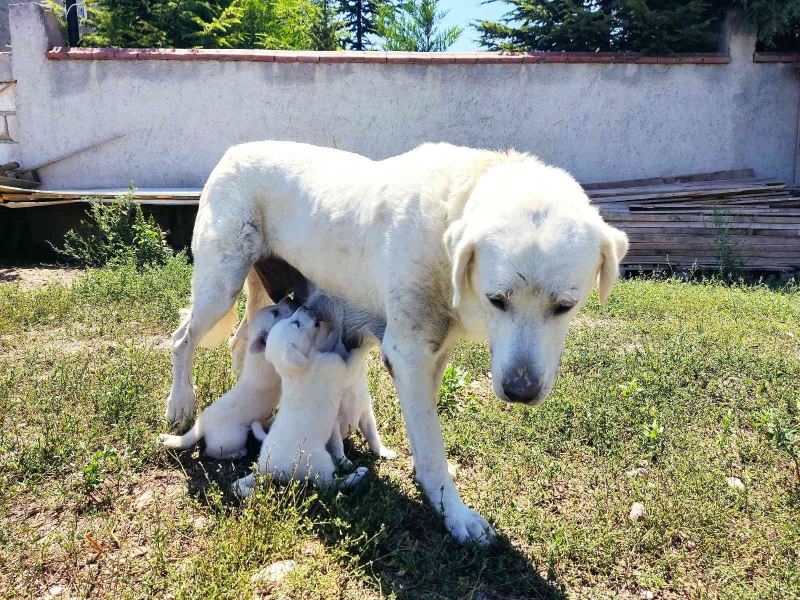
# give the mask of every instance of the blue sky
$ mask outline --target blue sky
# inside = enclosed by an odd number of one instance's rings
[[[476,41],[478,33],[468,25],[473,21],[481,19],[497,20],[510,9],[512,5],[501,2],[494,2],[490,4],[482,4],[480,0],[439,0],[439,5],[442,10],[449,10],[445,23],[447,27],[458,24],[464,26],[464,31],[456,43],[448,50],[453,51],[463,51],[482,50]]]

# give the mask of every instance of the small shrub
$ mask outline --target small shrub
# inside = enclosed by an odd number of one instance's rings
[[[462,391],[467,388],[470,382],[469,377],[466,371],[460,367],[456,367],[451,364],[445,370],[439,392],[438,403],[438,408],[440,412],[447,414],[452,414],[460,409],[458,402]]]
[[[771,410],[765,410],[755,416],[755,424],[770,443],[779,451],[788,455],[793,460],[796,479],[796,483],[800,488],[800,431],[790,420],[782,419]]]
[[[70,261],[85,267],[95,267],[112,266],[132,261],[139,268],[155,265],[165,265],[173,253],[165,239],[165,234],[151,216],[145,216],[140,204],[133,202],[131,192],[117,197],[111,204],[94,203],[90,205],[88,218],[75,230],[71,230],[66,234],[63,248],[54,249]]]

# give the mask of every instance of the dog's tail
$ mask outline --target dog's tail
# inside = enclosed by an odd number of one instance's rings
[[[234,327],[236,326],[237,316],[235,302],[228,312],[199,342],[200,347],[207,348],[214,348],[227,340],[230,336]]]
[[[188,432],[182,435],[160,434],[158,439],[164,447],[175,449],[185,449],[190,447],[199,441],[202,437],[197,422]]]

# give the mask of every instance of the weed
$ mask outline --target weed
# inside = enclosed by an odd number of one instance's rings
[[[437,405],[440,413],[447,414],[452,414],[462,409],[459,400],[464,391],[468,389],[470,379],[466,370],[461,367],[450,364],[445,369],[439,392]]]
[[[90,204],[88,220],[82,222],[77,230],[71,230],[66,234],[63,248],[53,248],[60,254],[72,262],[85,267],[99,267],[132,262],[138,269],[148,266],[165,264],[172,255],[172,251],[165,241],[165,235],[153,218],[145,216],[140,204],[133,201],[132,192],[119,196],[112,202],[107,204],[96,202]]]
[[[755,415],[754,423],[774,448],[785,454],[793,461],[796,480],[796,484],[800,489],[800,433],[797,426],[788,419],[779,417],[774,410],[767,409]]]

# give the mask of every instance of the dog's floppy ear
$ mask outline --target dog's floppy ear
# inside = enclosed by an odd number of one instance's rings
[[[604,225],[603,238],[601,242],[601,264],[598,273],[598,287],[600,304],[604,304],[607,300],[611,290],[618,277],[620,260],[621,262],[628,250],[628,239],[625,233],[615,228],[608,225]]]
[[[267,337],[268,333],[266,330],[262,330],[255,336],[248,350],[255,353],[262,352],[265,350]]]
[[[293,343],[289,343],[284,350],[284,362],[292,368],[296,370],[302,370],[308,367],[309,363],[308,357],[300,351],[300,349]]]
[[[462,219],[451,225],[445,233],[444,241],[450,258],[452,262],[452,268],[451,281],[453,290],[452,307],[457,308],[465,291],[470,264],[475,252],[475,243],[466,233],[466,226]]]

